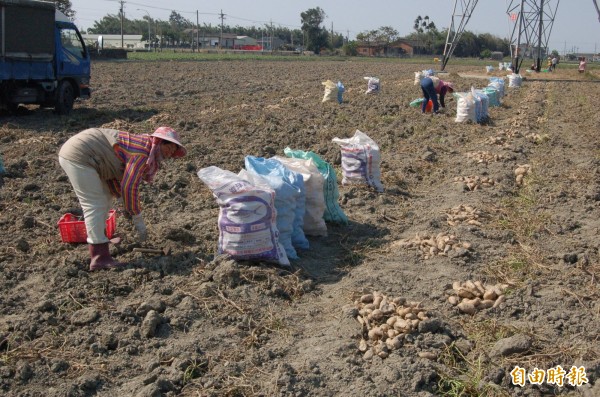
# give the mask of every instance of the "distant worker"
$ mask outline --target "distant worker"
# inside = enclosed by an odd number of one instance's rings
[[[422,105],[422,113],[425,113],[428,102],[431,100],[433,104],[433,113],[438,114],[440,105],[445,109],[445,96],[448,92],[452,93],[454,91],[452,83],[444,81],[434,76],[423,77],[421,81],[421,86],[424,98]],[[439,95],[439,104],[438,101],[438,93]]]
[[[551,57],[548,57],[547,62],[547,68],[549,72],[552,72],[552,61]]]
[[[531,70],[537,72],[539,71],[537,67],[537,65],[535,61],[530,67]]]
[[[582,57],[579,57],[579,73],[584,73],[586,68],[586,59],[584,56],[580,56]]]
[[[553,56],[551,60],[552,67],[552,71],[555,71],[556,67],[558,63],[558,59],[557,56]]]

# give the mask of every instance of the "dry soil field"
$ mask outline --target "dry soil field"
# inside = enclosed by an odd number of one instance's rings
[[[143,62],[94,62],[92,99],[77,103],[71,117],[58,117],[49,110],[30,108],[0,118],[0,148],[7,172],[0,180],[0,394],[8,396],[493,396],[600,395],[600,326],[598,233],[600,224],[599,76],[559,68],[552,81],[526,80],[520,89],[508,88],[501,107],[490,108],[490,121],[484,125],[455,123],[456,101],[450,100],[442,116],[424,115],[407,105],[421,93],[413,84],[414,72],[434,65],[350,61],[295,61]],[[211,164],[237,173],[244,165],[244,156],[282,155],[285,147],[316,152],[340,171],[340,149],[331,139],[351,137],[358,128],[381,146],[383,193],[339,183],[340,204],[350,221],[348,225],[329,224],[327,238],[310,238],[311,249],[301,252],[291,271],[267,264],[243,263],[216,256],[218,208],[211,193],[195,173]],[[179,130],[189,156],[165,165],[154,184],[142,187],[144,213],[151,235],[144,248],[170,249],[169,255],[140,254],[131,223],[121,216],[116,229],[124,242],[110,249],[118,260],[130,263],[126,269],[89,273],[87,246],[61,243],[56,224],[62,214],[75,210],[79,204],[56,158],[60,145],[79,130],[101,126],[148,134],[162,124]],[[483,69],[449,64],[447,78],[461,91],[486,86],[488,81],[471,76]],[[324,80],[340,80],[346,85],[345,103],[321,103]],[[374,96],[365,95],[367,75],[381,78],[382,92]],[[517,386],[521,367],[528,377]],[[455,307],[460,295],[471,301]]]

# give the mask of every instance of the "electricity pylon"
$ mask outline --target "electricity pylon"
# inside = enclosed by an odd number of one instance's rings
[[[521,65],[525,56],[530,56],[536,60],[536,68],[540,71],[543,52],[548,55],[548,44],[554,21],[560,0],[512,0],[508,6],[507,13],[514,24],[512,29],[510,41],[511,58],[515,74],[518,73]]]
[[[472,14],[474,9],[478,2],[478,0],[455,0],[450,26],[447,33],[446,44],[445,44],[441,68],[442,72],[445,68],[445,67],[456,47]],[[459,22],[456,25],[455,20]]]

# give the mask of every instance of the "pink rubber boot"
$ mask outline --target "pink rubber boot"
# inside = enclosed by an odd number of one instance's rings
[[[109,250],[109,243],[104,243],[100,244],[88,244],[91,260],[89,269],[92,271],[103,269],[111,268],[120,267],[126,266],[126,264],[117,262],[111,257]]]

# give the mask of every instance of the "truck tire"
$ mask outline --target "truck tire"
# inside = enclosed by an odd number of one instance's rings
[[[8,102],[6,105],[6,108],[9,113],[13,114],[17,113],[19,106],[19,104],[17,103]]]
[[[75,95],[73,87],[68,81],[61,81],[58,87],[57,94],[57,100],[55,106],[55,111],[57,114],[64,115],[69,114],[72,110],[75,98]]]

